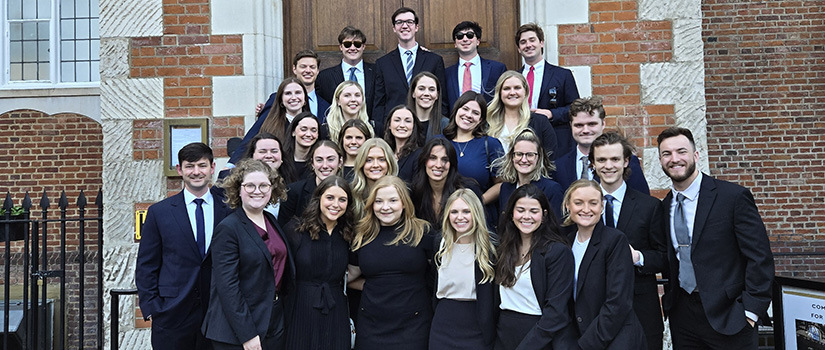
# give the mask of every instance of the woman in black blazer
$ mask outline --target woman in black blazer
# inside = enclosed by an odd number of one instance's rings
[[[643,330],[632,308],[634,285],[634,274],[630,246],[624,234],[615,229],[604,226],[602,222],[603,202],[603,195],[599,184],[592,180],[583,179],[573,182],[566,192],[563,201],[566,225],[576,224],[577,231],[570,234],[576,267],[576,278],[574,292],[574,313],[579,334],[578,346],[583,350],[598,349],[643,349],[647,347]]]
[[[510,198],[499,224],[500,241],[495,281],[499,286],[501,312],[497,328],[496,349],[576,349],[576,333],[570,317],[570,299],[572,295],[574,267],[573,257],[561,232],[557,221],[552,213],[548,199],[540,189],[531,183],[518,188]]]
[[[407,183],[411,183],[415,169],[415,164],[420,153],[420,149],[424,142],[419,133],[420,125],[413,110],[403,105],[398,105],[391,110],[386,119],[385,124],[386,129],[383,134],[384,139],[394,151],[395,156],[399,167],[398,176]]]
[[[263,209],[268,205],[285,196],[284,185],[278,174],[262,161],[249,159],[239,163],[221,185],[226,191],[227,204],[236,210],[217,225],[211,245],[213,266],[209,305],[202,328],[205,337],[212,340],[214,349],[284,349],[284,311],[280,296],[286,293],[291,285],[295,271],[288,243],[274,217]]]
[[[436,238],[434,247],[437,252],[434,260],[436,267],[435,310],[430,332],[429,349],[466,349],[471,350],[492,349],[495,336],[495,318],[497,307],[495,300],[493,279],[495,271],[494,263],[495,253],[486,224],[483,206],[475,193],[469,189],[463,188],[455,191],[447,200],[442,227],[443,239]]]
[[[287,200],[282,202],[278,218],[278,222],[281,226],[285,226],[295,217],[299,217],[306,208],[315,189],[320,182],[330,176],[341,175],[344,156],[343,152],[337,144],[329,140],[320,140],[311,148],[308,155],[310,164],[309,169],[311,175],[292,183],[287,186]]]

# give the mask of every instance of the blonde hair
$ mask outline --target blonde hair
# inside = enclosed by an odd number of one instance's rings
[[[537,153],[536,161],[536,166],[529,176],[530,181],[539,181],[542,177],[549,178],[550,173],[556,169],[554,163],[547,158],[546,152],[542,146],[542,142],[532,129],[526,128],[517,134],[510,145],[507,153],[493,161],[490,168],[499,169],[497,175],[503,182],[514,183],[518,184],[519,180],[518,173],[513,162],[515,154],[515,147],[517,143],[524,141],[533,143],[536,147]]]
[[[366,97],[363,90],[359,84],[355,82],[347,80],[339,84],[334,92],[333,99],[330,106],[330,111],[326,120],[329,132],[329,138],[332,140],[338,140],[338,135],[343,125],[346,121],[342,108],[338,104],[338,98],[345,88],[352,86],[356,86],[362,95],[362,101],[360,109],[356,118],[365,122],[370,131],[371,135],[375,133],[370,123],[366,110]]]
[[[438,251],[435,255],[435,264],[437,268],[441,267],[442,261],[451,259],[451,254],[453,246],[457,240],[465,236],[469,236],[473,238],[475,245],[474,251],[475,259],[482,273],[482,280],[478,283],[481,284],[492,281],[495,275],[495,269],[493,261],[496,253],[490,238],[490,234],[487,229],[485,216],[483,206],[474,192],[465,188],[457,190],[450,195],[446,203],[442,220],[442,233],[443,237]],[[472,218],[471,228],[469,232],[459,236],[449,221],[449,211],[453,203],[458,199],[462,199],[468,206],[470,210]]]
[[[571,197],[573,192],[581,188],[591,187],[597,190],[602,195],[602,191],[600,185],[595,181],[587,179],[580,179],[573,182],[565,192],[563,199],[562,212],[564,222],[563,220],[562,226],[569,226],[575,224],[570,217],[570,212],[567,207],[570,202]]]
[[[387,187],[393,187],[397,192],[402,204],[403,210],[396,232],[396,237],[385,245],[395,245],[402,244],[415,247],[419,244],[425,233],[430,227],[429,223],[416,217],[413,204],[404,181],[396,176],[388,175],[379,179],[371,190],[366,202],[366,209],[364,215],[358,222],[356,226],[356,232],[352,242],[352,251],[356,251],[362,247],[370,243],[377,237],[380,230],[380,223],[372,207],[375,202],[378,190]]]
[[[387,142],[379,138],[370,138],[363,143],[356,156],[353,171],[353,178],[351,182],[353,195],[355,197],[353,201],[355,205],[356,215],[360,215],[364,202],[370,191],[369,184],[363,171],[367,158],[368,153],[372,148],[377,147],[381,149],[387,162],[388,170],[387,175],[397,176],[399,168],[392,149]]]
[[[501,139],[505,144],[511,144],[514,137],[522,130],[528,127],[531,116],[529,101],[529,87],[525,78],[518,72],[510,70],[503,73],[497,81],[493,98],[489,105],[487,113],[487,120],[489,124],[488,135],[494,137]],[[505,107],[501,98],[501,93],[504,82],[511,78],[517,78],[523,87],[525,94],[522,104],[519,111],[520,118],[518,124],[508,137],[503,138],[500,136],[505,126]]]

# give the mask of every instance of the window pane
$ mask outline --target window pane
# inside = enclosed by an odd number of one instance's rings
[[[74,63],[70,62],[63,62],[61,65],[61,81],[64,82],[73,82],[75,81],[74,74],[75,70],[74,69]]]
[[[97,0],[90,0],[90,17],[99,17],[99,1]]]
[[[10,80],[14,81],[18,81],[22,80],[22,64],[18,63],[14,64],[10,64]]]
[[[23,44],[23,62],[37,62],[37,41],[24,41]],[[24,72],[24,77],[29,75]]]
[[[76,17],[80,18],[85,17],[89,17],[89,0],[77,0],[75,1],[76,7],[76,14],[75,12]]]
[[[23,39],[26,40],[35,40],[38,38],[37,27],[37,22],[23,22]]]
[[[61,15],[61,18],[74,18],[75,7],[75,3],[74,5],[75,0],[61,0],[61,7],[60,11]]]
[[[50,25],[49,21],[39,21],[41,22],[37,22],[38,32],[38,39],[43,40],[49,40],[51,36],[50,31]]]
[[[61,21],[61,32],[60,37],[63,39],[72,39],[75,37],[75,33],[74,28],[75,27],[74,20],[66,19],[62,20]]]
[[[24,63],[23,66],[23,79],[21,80],[36,80],[37,78],[37,64],[35,63]]]
[[[50,75],[49,64],[48,62],[44,63],[39,63],[38,66],[39,74],[38,79],[41,80],[48,80],[50,79]]]
[[[91,64],[91,80],[89,81],[99,81],[100,79],[100,73],[99,62],[97,61],[92,61]]]
[[[79,62],[81,60],[86,60],[86,61],[90,60],[90,46],[88,40],[77,40],[76,43],[76,58]]]
[[[18,63],[22,62],[23,56],[22,58],[23,47],[23,43],[21,42],[13,42],[11,43],[10,44],[10,62],[13,63]]]
[[[39,41],[38,44],[38,61],[41,62],[47,62],[50,60],[49,53],[49,41]]]
[[[75,28],[76,28],[75,38],[80,39],[88,39],[90,31],[89,24],[90,26],[90,20],[86,19],[81,19],[79,20],[75,20],[76,24]],[[79,0],[82,2],[83,0]]]
[[[23,18],[22,11],[22,4],[23,0],[9,0],[8,5],[8,19],[21,19]]]
[[[90,59],[95,60],[99,60],[99,56],[100,44],[99,38],[91,41],[91,55]]]
[[[66,61],[73,61],[76,59],[74,47],[74,42],[72,41],[61,41],[61,60],[65,62]]]
[[[10,41],[15,41],[22,40],[23,35],[22,34],[23,29],[22,28],[22,23],[16,22],[12,22],[14,23],[9,23],[10,37]]]
[[[23,15],[22,18],[25,19],[33,19],[37,18],[36,16],[37,4],[37,0],[25,0],[23,1],[22,10]]]
[[[51,0],[25,0],[28,1],[36,1],[38,5],[37,8],[37,18],[44,19],[52,18],[51,17]]]
[[[91,22],[91,30],[90,37],[93,38],[99,38],[99,19],[92,19]]]
[[[74,64],[76,65],[75,66],[77,79],[76,81],[88,81],[90,76],[90,63],[88,62],[79,62]]]

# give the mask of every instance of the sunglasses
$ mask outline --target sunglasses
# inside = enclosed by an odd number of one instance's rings
[[[464,38],[465,37],[469,39],[474,39],[476,35],[475,34],[475,33],[471,31],[472,32],[461,33],[457,33],[455,36],[455,40],[463,40]]]
[[[356,49],[357,48],[361,48],[363,44],[361,41],[345,41],[341,43],[345,48],[349,48],[354,45]]]

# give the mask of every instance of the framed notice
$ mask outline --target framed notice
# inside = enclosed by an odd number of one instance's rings
[[[773,309],[775,350],[825,350],[825,283],[813,281],[788,278],[779,276],[775,276],[773,296]]]
[[[164,130],[163,135],[164,175],[170,177],[174,177],[179,176],[175,166],[179,164],[178,157],[178,153],[185,145],[195,142],[201,142],[208,145],[208,119],[204,118],[187,118],[185,119],[168,119],[164,120],[163,125]]]

